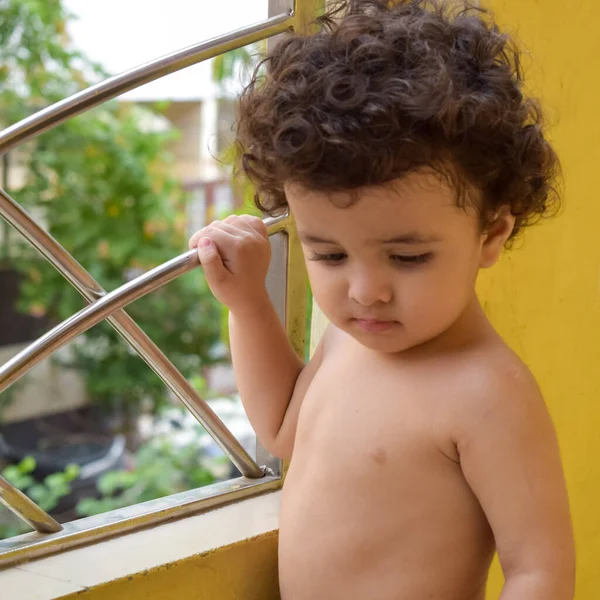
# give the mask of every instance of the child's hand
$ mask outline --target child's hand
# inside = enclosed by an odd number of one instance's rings
[[[216,221],[193,234],[189,242],[190,249],[196,248],[209,286],[216,298],[230,309],[234,315],[259,313],[269,300],[265,285],[265,281],[270,259],[270,246],[266,227],[261,219],[248,215],[232,215],[221,221]]]

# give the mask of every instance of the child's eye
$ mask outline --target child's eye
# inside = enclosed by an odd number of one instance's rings
[[[391,258],[394,261],[400,263],[404,265],[410,266],[422,264],[427,262],[433,257],[432,253],[425,253],[418,255],[392,255]]]
[[[322,261],[331,264],[338,264],[344,261],[347,256],[345,253],[335,253],[323,254],[313,253],[309,260],[318,261]]]

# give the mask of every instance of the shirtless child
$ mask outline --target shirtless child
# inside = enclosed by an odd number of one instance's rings
[[[266,62],[266,75],[254,80],[242,96],[238,134],[245,171],[254,182],[262,207],[272,213],[290,209],[300,235],[314,297],[331,323],[312,360],[305,366],[294,353],[264,288],[270,250],[263,222],[250,216],[232,216],[198,231],[189,242],[198,250],[208,282],[217,298],[230,308],[232,354],[242,400],[261,443],[275,455],[291,461],[283,492],[279,551],[282,600],[483,600],[489,566],[496,549],[506,578],[501,600],[573,600],[574,550],[566,489],[553,425],[532,375],[492,329],[473,290],[479,269],[493,266],[509,240],[550,208],[557,158],[543,135],[538,105],[523,95],[517,52],[508,38],[497,31],[488,13],[474,8],[459,10],[419,1],[384,2],[359,0],[321,21],[320,33],[306,37],[291,33],[274,48]]]

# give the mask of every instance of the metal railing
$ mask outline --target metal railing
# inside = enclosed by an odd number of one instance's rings
[[[0,566],[34,557],[184,514],[248,495],[249,491],[272,489],[279,484],[280,472],[273,472],[273,467],[281,464],[259,448],[257,455],[263,466],[254,461],[187,380],[123,309],[130,303],[180,275],[199,266],[197,251],[188,251],[108,293],[91,276],[54,238],[41,227],[0,187],[0,215],[44,256],[90,304],[45,334],[0,368],[0,392],[16,381],[47,356],[105,318],[192,413],[242,473],[243,478],[132,507],[107,518],[102,515],[61,525],[6,480],[0,477],[0,501],[39,533],[50,534],[43,537],[26,535],[0,543]],[[95,85],[49,107],[0,132],[0,156],[12,149],[70,118],[136,87],[236,48],[297,28],[303,28],[315,14],[315,2],[298,0],[269,0],[269,18],[262,22],[167,55]],[[285,236],[285,243],[274,256],[276,266],[270,270],[268,281],[285,281],[285,291],[274,302],[296,350],[303,354],[305,341],[306,285],[301,252],[291,219],[283,218],[265,220],[271,237]]]

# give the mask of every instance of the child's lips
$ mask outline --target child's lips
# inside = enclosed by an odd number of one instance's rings
[[[385,332],[391,329],[395,326],[398,325],[398,321],[389,321],[385,320],[371,319],[356,318],[352,320],[357,324],[357,326],[361,329],[366,332],[373,333]]]

